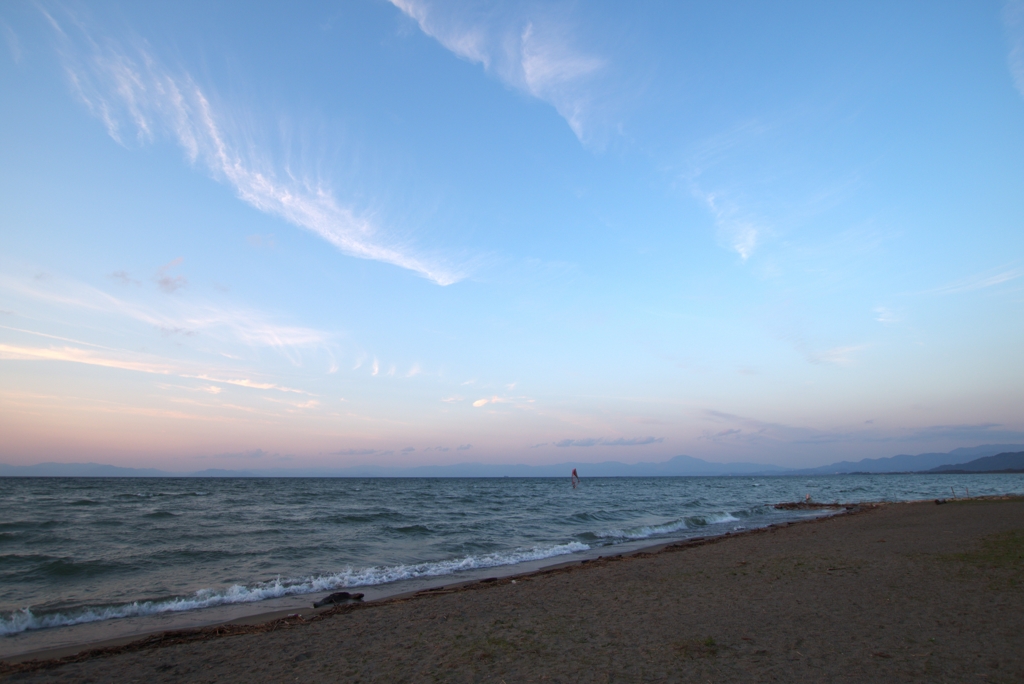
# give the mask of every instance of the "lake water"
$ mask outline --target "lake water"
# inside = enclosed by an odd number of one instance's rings
[[[1024,493],[1024,474],[990,475],[853,475],[802,477],[593,478],[572,489],[567,478],[396,479],[0,478],[0,636],[61,626],[216,607],[354,587],[373,587],[431,577],[458,577],[462,572],[551,559],[552,563],[595,552],[747,529],[823,513],[776,510],[776,502],[803,500],[807,493],[820,502],[893,501],[951,497],[951,486],[958,496]]]

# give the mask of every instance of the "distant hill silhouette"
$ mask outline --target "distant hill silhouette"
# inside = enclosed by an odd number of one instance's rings
[[[940,466],[926,471],[932,473],[984,473],[1007,472],[1019,472],[1024,473],[1024,451],[1014,453],[1006,452],[991,456],[976,459],[966,463]]]
[[[795,470],[790,474],[813,475],[852,473],[872,473],[921,472],[945,465],[962,464],[973,459],[991,456],[1005,452],[1024,451],[1024,444],[998,444],[956,449],[945,453],[926,453],[914,455],[899,455],[881,458],[869,458],[854,462],[844,461],[816,468]]]
[[[123,467],[96,463],[66,463],[46,462],[29,466],[13,466],[0,464],[0,476],[64,477],[162,477],[174,474],[156,469]]]
[[[195,472],[175,473],[153,469],[137,469],[91,463],[79,464],[46,463],[30,466],[10,466],[0,464],[0,476],[37,477],[41,476],[88,477],[504,477],[567,477],[575,467],[583,477],[618,476],[701,476],[786,474],[788,470],[778,466],[750,463],[716,463],[684,455],[662,462],[628,464],[612,461],[599,463],[569,462],[549,465],[500,464],[467,463],[437,466],[399,467],[375,466],[355,466],[335,468],[256,469],[238,470],[209,469]]]
[[[716,463],[684,455],[679,455],[667,461],[630,464],[612,461],[598,463],[578,462],[567,462],[550,465],[502,465],[474,463],[467,463],[442,466],[422,466],[410,468],[358,467],[342,469],[347,473],[367,476],[437,477],[554,477],[567,476],[576,467],[581,477],[626,476],[681,476],[758,475],[787,474],[789,469],[771,465],[751,463]]]
[[[639,477],[662,476],[755,476],[778,475],[822,475],[852,473],[933,472],[954,472],[948,469],[936,470],[945,466],[955,469],[972,468],[971,472],[990,472],[1023,468],[1014,461],[991,460],[1024,452],[1024,445],[1003,444],[961,448],[945,453],[930,453],[846,461],[809,469],[790,469],[771,465],[739,462],[717,463],[681,454],[666,461],[629,464],[613,461],[597,463],[569,462],[547,465],[465,463],[439,466],[429,465],[412,467],[356,466],[328,468],[256,469],[236,470],[212,469],[190,472],[171,472],[147,468],[133,468],[91,463],[44,463],[27,466],[0,465],[0,477],[505,477],[567,477],[575,467],[582,477],[632,476]],[[989,468],[988,463],[1000,463]]]

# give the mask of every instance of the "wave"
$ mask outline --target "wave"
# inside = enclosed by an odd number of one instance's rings
[[[434,530],[422,525],[409,525],[411,526],[393,527],[385,528],[392,532],[402,536],[422,536],[434,534]]]
[[[468,570],[511,565],[589,550],[590,546],[577,542],[550,546],[538,546],[448,560],[421,563],[346,569],[336,573],[295,579],[277,579],[248,586],[235,585],[223,590],[203,589],[188,597],[178,597],[166,600],[140,601],[114,606],[88,607],[73,611],[35,615],[29,607],[0,616],[0,636],[42,629],[115,619],[185,611],[231,604],[248,603],[287,596],[314,593],[348,587],[371,586],[403,580],[448,575]]]
[[[195,491],[163,492],[159,491],[155,492],[127,492],[115,494],[110,498],[117,499],[144,499],[160,497],[195,497],[208,496],[210,492]]]
[[[673,533],[714,524],[739,521],[741,519],[730,513],[710,514],[689,516],[657,525],[647,525],[634,528],[607,530],[596,535],[598,538],[635,540]]]

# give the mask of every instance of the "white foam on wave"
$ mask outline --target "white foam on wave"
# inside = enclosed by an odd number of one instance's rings
[[[289,580],[278,578],[272,581],[249,586],[235,585],[223,590],[201,589],[191,596],[158,601],[145,601],[106,607],[87,608],[72,612],[35,615],[29,607],[0,617],[0,636],[42,629],[115,619],[185,611],[237,603],[248,603],[287,596],[313,593],[347,587],[378,585],[401,580],[448,575],[467,570],[504,566],[533,561],[589,550],[589,546],[578,541],[564,544],[545,547],[540,546],[455,559],[414,564],[360,568],[348,568],[337,573]]]
[[[653,525],[627,529],[611,529],[596,535],[602,538],[625,539],[644,539],[655,536],[663,535],[713,524],[738,521],[738,518],[729,513],[718,513],[696,516],[691,516],[658,525]]]

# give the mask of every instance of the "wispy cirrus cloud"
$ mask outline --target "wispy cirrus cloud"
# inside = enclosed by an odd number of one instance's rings
[[[717,228],[723,240],[745,261],[753,254],[766,229],[762,224],[749,215],[741,211],[736,203],[720,192],[705,192],[694,186],[693,194],[705,204],[714,219]]]
[[[517,408],[524,408],[534,403],[535,400],[527,397],[519,396],[514,397],[493,395],[493,396],[479,399],[473,402],[472,406],[476,408],[481,408],[488,405],[510,404]]]
[[[0,344],[0,359],[15,360],[64,361],[153,374],[166,375],[174,374],[174,366],[169,364],[131,359],[125,354],[118,356],[94,350],[68,346],[60,347],[34,347],[19,345]]]
[[[1024,270],[1018,268],[1012,269],[999,268],[967,277],[927,291],[925,294],[937,294],[944,295],[961,293],[983,289],[1006,283],[1017,279],[1024,275]]]
[[[551,6],[542,14],[537,7],[532,7],[533,17],[497,3],[490,7],[470,7],[424,0],[389,0],[401,11],[416,22],[421,30],[459,57],[481,65],[507,85],[551,104],[564,119],[581,142],[588,144],[594,140],[591,121],[594,98],[593,81],[607,66],[606,60],[573,47],[574,39],[568,23],[556,17]]]
[[[791,426],[779,423],[768,422],[715,410],[704,410],[704,417],[712,422],[729,426],[718,429],[704,430],[699,439],[715,442],[736,441],[748,443],[758,443],[784,441],[803,442],[819,440],[826,441],[826,432],[812,429]]]
[[[565,439],[552,443],[556,447],[582,447],[605,446],[640,446],[664,442],[664,437],[658,437],[648,436],[646,437],[622,438],[593,438],[571,439]]]
[[[838,175],[833,172],[807,168],[811,161],[797,150],[805,143],[807,127],[816,124],[806,113],[779,114],[770,120],[753,119],[741,122],[694,144],[683,162],[678,184],[701,204],[713,219],[720,244],[735,252],[745,261],[770,243],[779,244],[779,239],[845,201],[858,185],[858,174],[855,168]]]
[[[875,318],[876,321],[884,324],[898,323],[900,319],[898,315],[890,308],[884,306],[880,306],[874,308]]]
[[[810,364],[829,364],[841,366],[852,365],[856,360],[856,354],[868,349],[869,345],[863,344],[847,344],[828,347],[818,342],[806,340],[801,334],[794,332],[780,335],[780,337],[787,342]]]
[[[224,374],[219,376],[191,371],[175,362],[133,353],[125,350],[111,350],[107,348],[91,349],[69,346],[54,346],[46,347],[19,345],[0,344],[0,359],[7,360],[38,361],[59,361],[159,375],[173,375],[181,378],[194,379],[260,390],[273,390],[287,393],[310,394],[303,390],[282,386],[277,384]]]
[[[303,390],[288,387],[273,383],[256,381],[248,378],[217,377],[209,374],[190,375],[182,374],[181,377],[198,379],[210,382],[214,382],[253,389],[266,390],[274,390],[287,393],[306,394],[310,393]]]
[[[708,138],[696,146],[685,163],[686,170],[681,179],[684,187],[688,188],[691,195],[704,205],[714,220],[720,241],[734,251],[745,261],[751,257],[758,246],[770,232],[764,222],[751,211],[744,209],[744,202],[737,198],[743,194],[736,191],[732,174],[722,174],[720,168],[745,150],[772,130],[772,126],[756,120],[750,120]]]
[[[107,37],[95,38],[82,19],[70,14],[61,22],[41,8],[57,34],[68,79],[80,100],[105,126],[110,136],[123,145],[132,140],[142,145],[165,135],[177,142],[193,164],[201,164],[214,178],[233,187],[240,199],[259,210],[311,231],[350,256],[389,263],[413,271],[441,285],[453,284],[466,276],[463,270],[417,254],[411,245],[388,237],[370,214],[342,204],[325,183],[299,177],[289,168],[277,171],[265,152],[261,152],[188,71],[170,69],[160,62],[144,40],[137,39],[129,46]],[[175,276],[167,276],[167,285],[171,292],[180,284]]]
[[[917,427],[910,426],[894,428],[877,427],[872,420],[856,428],[819,429],[764,421],[714,410],[705,410],[704,417],[710,421],[728,426],[715,430],[704,430],[699,439],[715,442],[740,442],[752,445],[766,445],[774,443],[793,444],[886,443],[948,441],[952,443],[991,443],[1003,440],[1018,441],[1024,438],[1024,433],[1014,427],[991,422],[972,424],[946,424]]]
[[[88,284],[51,276],[44,280],[16,278],[0,274],[0,291],[7,291],[62,307],[89,311],[127,318],[153,327],[164,335],[181,334],[190,336],[199,333],[228,343],[239,343],[256,348],[271,348],[281,353],[294,363],[302,349],[326,348],[332,337],[329,333],[308,327],[284,325],[274,322],[264,312],[244,307],[225,307],[208,302],[161,297],[160,307],[156,307],[113,295]]]
[[[825,363],[839,365],[851,365],[854,361],[854,354],[867,348],[867,345],[847,345],[845,346],[839,346],[815,352],[806,352],[804,356],[812,363]]]
[[[10,52],[11,57],[16,64],[21,62],[23,52],[17,35],[11,27],[5,22],[0,19],[0,33],[2,33],[5,41]]]

